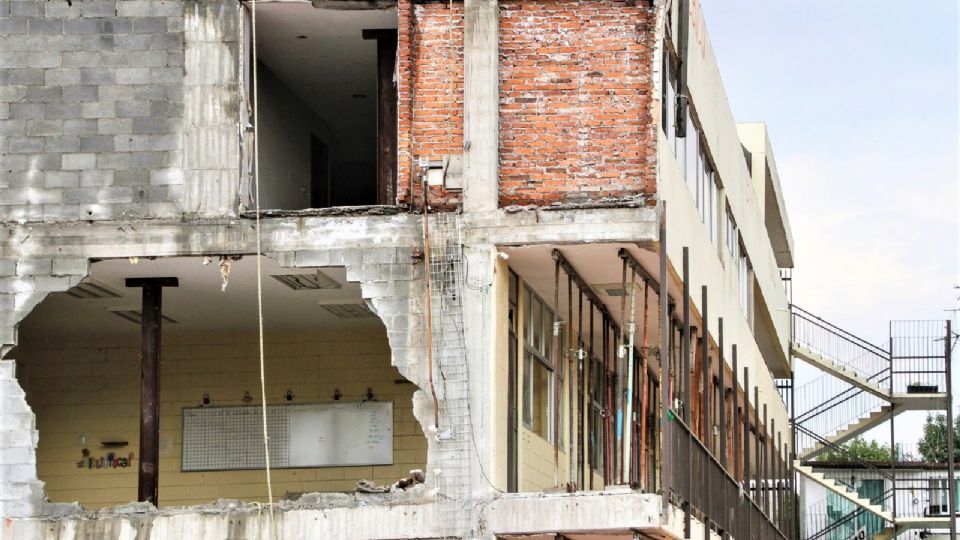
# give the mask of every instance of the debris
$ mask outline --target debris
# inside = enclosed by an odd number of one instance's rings
[[[229,278],[231,267],[231,263],[229,259],[225,256],[221,256],[219,264],[220,272],[222,277],[222,281],[221,292],[225,291],[227,287],[229,282]]]
[[[425,479],[425,476],[422,470],[418,469],[410,470],[410,474],[407,478],[399,480],[394,486],[399,489],[404,490],[415,485],[424,483]]]
[[[133,256],[135,257],[129,257],[128,261],[129,259],[130,264],[135,265],[137,265],[139,261],[139,257]]]
[[[363,479],[358,481],[356,487],[356,491],[362,493],[387,493],[390,491],[390,487],[386,486],[377,486],[374,482]]]

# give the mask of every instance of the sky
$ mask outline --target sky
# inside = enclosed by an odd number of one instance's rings
[[[960,157],[958,89],[958,3],[954,0],[898,1],[880,0],[701,0],[709,33],[736,121],[766,121],[795,241],[794,303],[872,342],[886,343],[889,319],[957,319],[955,309],[960,306]],[[897,418],[897,439],[910,443],[920,436],[924,413],[907,413]],[[960,354],[955,354],[954,388],[960,389]],[[889,426],[870,435],[889,440]]]

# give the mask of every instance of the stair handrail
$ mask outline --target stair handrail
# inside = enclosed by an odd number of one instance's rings
[[[807,321],[844,338],[852,343],[861,347],[875,354],[889,358],[890,352],[882,347],[872,343],[843,329],[808,311],[801,308],[795,304],[790,304],[791,314]]]
[[[817,532],[805,538],[805,540],[815,540],[826,535],[856,518],[862,516],[867,510],[858,506],[846,515]],[[886,491],[878,497],[870,500],[872,504],[881,504],[894,495],[891,489]]]
[[[853,463],[869,470],[884,479],[893,480],[889,470],[882,469],[853,455],[845,448],[840,445],[831,442],[801,425],[796,425],[795,429],[812,438],[818,443],[831,450],[837,451],[850,459],[843,463]],[[804,463],[814,468],[817,465],[813,462]],[[841,480],[830,479],[848,485]]]
[[[798,423],[806,421],[851,399],[863,393],[870,393],[863,389],[852,385],[851,387],[819,404],[797,415],[796,420]],[[865,380],[872,382],[880,386],[880,384],[889,381],[890,368],[886,368],[870,376]],[[885,377],[881,376],[888,375]]]

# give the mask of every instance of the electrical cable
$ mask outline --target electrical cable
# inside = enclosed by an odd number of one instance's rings
[[[269,538],[275,538],[274,531],[275,524],[269,445],[265,377],[264,327],[262,282],[262,247],[261,208],[259,166],[259,126],[258,105],[259,101],[257,63],[256,6],[258,0],[251,0],[252,79],[254,95],[253,105],[254,121],[253,133],[254,137],[254,161],[255,215],[256,249],[257,254],[256,265],[257,288],[258,332],[259,361],[263,438],[266,478],[268,498]]]

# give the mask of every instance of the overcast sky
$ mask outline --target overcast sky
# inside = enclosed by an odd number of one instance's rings
[[[958,154],[958,3],[954,0],[927,0],[920,2],[880,0],[700,0],[735,119],[767,122],[795,240],[794,302],[799,305],[875,343],[886,343],[890,319],[941,319],[952,315],[945,310],[957,307],[960,281],[960,158]],[[897,420],[897,431],[905,441],[919,437],[922,415]],[[960,381],[960,365],[954,377]]]

